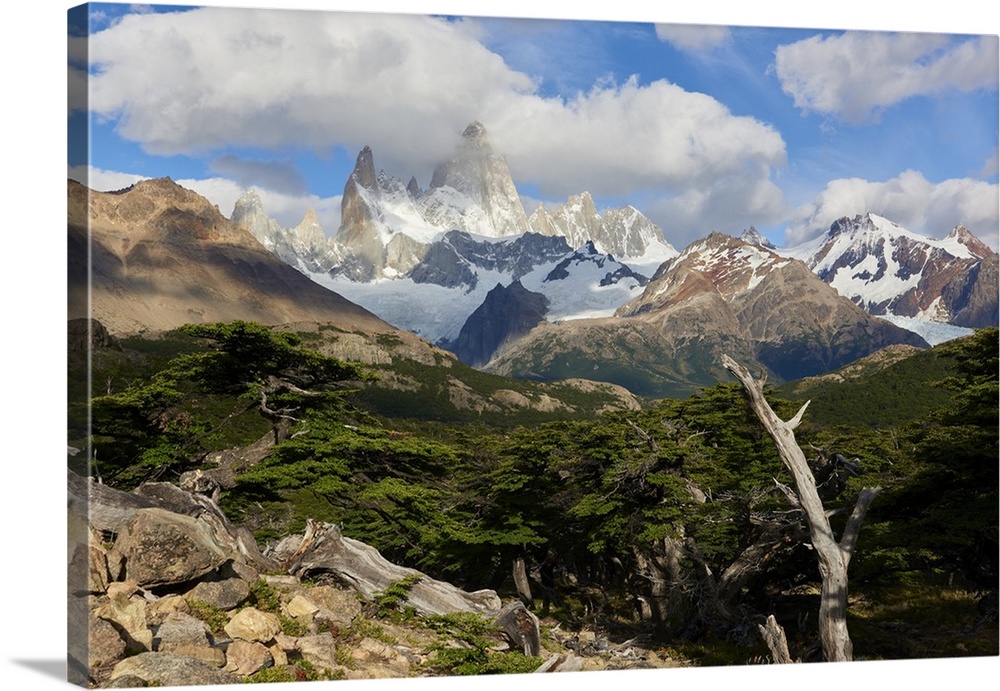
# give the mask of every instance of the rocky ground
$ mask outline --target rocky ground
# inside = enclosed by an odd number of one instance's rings
[[[131,493],[118,492],[70,474],[70,567],[71,675],[90,688],[122,688],[301,680],[387,678],[465,674],[670,667],[681,665],[634,641],[614,642],[595,630],[567,631],[551,618],[541,622],[518,601],[503,604],[493,590],[469,592],[385,561],[373,548],[341,536],[335,526],[311,523],[304,535],[289,538],[261,553],[247,534],[229,524],[209,497],[164,483],[151,483]]]

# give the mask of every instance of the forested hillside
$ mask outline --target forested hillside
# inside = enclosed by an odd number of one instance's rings
[[[696,664],[744,664],[768,659],[756,626],[772,613],[788,632],[791,656],[805,661],[821,659],[816,634],[819,575],[803,517],[780,487],[793,483],[738,383],[722,382],[689,398],[594,413],[595,406],[564,407],[555,413],[445,417],[420,413],[433,403],[413,389],[410,417],[398,396],[371,395],[378,381],[401,373],[343,362],[310,349],[300,336],[245,322],[186,327],[160,338],[110,342],[94,351],[93,475],[110,487],[128,490],[149,480],[174,481],[193,469],[212,479],[220,505],[231,520],[252,530],[260,545],[304,529],[308,518],[340,525],[344,535],[371,544],[387,558],[467,589],[493,588],[504,598],[519,598],[550,627],[597,630],[614,642],[637,638]],[[882,487],[869,509],[852,563],[848,617],[856,660],[997,654],[998,332],[990,328],[848,380],[818,382],[767,394],[781,418],[791,417],[807,396],[815,399],[796,432],[835,528],[840,531],[861,487]],[[82,408],[71,408],[70,427],[84,444]],[[487,399],[498,387],[490,380],[479,393]]]

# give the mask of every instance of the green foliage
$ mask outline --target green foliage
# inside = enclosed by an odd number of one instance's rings
[[[295,674],[286,666],[280,667],[271,667],[263,669],[243,679],[243,683],[270,683],[293,682],[298,680]]]
[[[536,386],[453,367],[401,365],[433,403],[414,412],[412,392],[396,392],[399,414],[423,419],[379,418],[353,407],[352,400],[371,404],[370,389],[355,400],[343,394],[361,376],[359,370],[306,349],[302,337],[244,323],[188,327],[122,368],[115,385],[95,400],[95,440],[100,471],[119,487],[193,467],[215,450],[248,445],[272,429],[273,420],[260,413],[260,400],[297,418],[287,437],[222,496],[225,513],[266,540],[301,530],[308,518],[339,524],[344,534],[376,546],[388,559],[469,589],[491,587],[509,596],[513,559],[526,559],[536,599],[571,623],[610,623],[635,631],[635,597],[651,598],[649,563],[665,539],[681,547],[670,603],[689,617],[673,638],[686,637],[702,664],[744,662],[754,656],[744,646],[707,644],[770,611],[784,591],[817,581],[814,556],[796,547],[794,529],[779,535],[791,543],[756,566],[727,602],[743,622],[712,620],[707,590],[748,547],[772,536],[766,522],[781,515],[793,528],[798,516],[774,483],[792,484],[773,446],[736,384],[718,384],[684,400],[664,400],[646,408],[573,419],[571,414],[508,416],[498,422],[449,407],[447,385],[455,373],[481,393],[507,388],[532,396]],[[851,382],[811,390],[842,402],[826,407],[816,400],[796,436],[818,466],[835,452],[858,461],[863,474],[846,478],[842,493],[829,502],[835,532],[842,528],[858,490],[871,485],[885,488],[870,508],[852,564],[852,593],[916,587],[939,588],[949,580],[979,591],[995,585],[995,537],[997,509],[997,332],[987,329],[867,376],[872,398]],[[490,649],[496,633],[481,616],[418,617],[405,603],[413,582],[406,578],[381,592],[372,607],[386,620],[427,627],[463,647],[440,646],[426,671],[437,674],[532,672],[538,660]],[[263,580],[254,584],[250,604],[283,617],[286,633],[297,635],[302,625],[281,614],[280,594]],[[337,634],[338,645],[367,637],[392,640],[380,624],[361,618]],[[909,403],[908,382],[938,382],[928,399],[948,402],[934,409]],[[767,394],[780,416],[789,419],[799,406],[778,397],[784,390]],[[871,658],[896,654],[874,633],[868,639]],[[218,625],[220,613],[201,609],[199,616]],[[872,613],[872,632],[888,613]]]
[[[422,580],[423,576],[419,574],[412,574],[393,582],[383,591],[376,593],[373,600],[376,610],[376,616],[381,617],[387,616],[391,613],[401,613],[413,587]]]
[[[205,623],[213,634],[220,635],[230,620],[226,612],[219,608],[199,600],[193,600],[188,603],[193,615]]]
[[[491,649],[496,630],[490,622],[481,616],[470,612],[442,615],[434,615],[423,618],[423,625],[444,638],[460,641],[465,647],[457,647],[441,642],[432,646],[433,655],[426,665],[425,669],[436,674],[465,675],[523,673],[533,672],[541,663],[539,658],[528,657],[517,651],[496,652]]]
[[[365,378],[357,367],[300,347],[300,337],[248,322],[238,321],[226,324],[188,325],[178,330],[179,337],[167,339],[168,351],[184,347],[148,374],[138,371],[125,388],[95,397],[92,402],[92,423],[95,466],[107,483],[127,488],[147,479],[156,479],[195,466],[212,451],[248,444],[264,435],[273,424],[270,416],[262,415],[264,398],[271,410],[282,410],[302,415],[315,410],[340,408],[344,382]],[[153,360],[160,363],[166,356],[160,351]]]

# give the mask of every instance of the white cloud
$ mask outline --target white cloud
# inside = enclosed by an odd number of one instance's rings
[[[568,101],[521,96],[514,105],[493,111],[490,130],[495,147],[506,154],[515,178],[536,182],[544,194],[564,195],[587,190],[598,196],[620,195],[641,189],[662,188],[677,192],[711,184],[735,172],[758,177],[785,163],[785,144],[778,132],[753,118],[733,116],[725,106],[709,96],[690,92],[661,80],[642,87],[634,78],[622,85],[599,86]]]
[[[679,249],[715,231],[736,235],[752,225],[761,226],[780,220],[787,212],[782,192],[772,182],[762,177],[734,175],[711,184],[688,190],[671,198],[665,198],[653,203],[649,208],[647,215],[662,228],[668,241]]]
[[[91,109],[114,122],[120,135],[157,154],[221,152],[226,145],[263,148],[306,147],[322,151],[341,144],[351,153],[370,143],[380,166],[401,177],[415,174],[424,185],[443,153],[452,151],[458,135],[474,118],[485,123],[497,150],[505,154],[518,182],[534,182],[546,194],[567,194],[587,190],[598,196],[666,186],[675,194],[741,170],[760,176],[785,163],[785,143],[776,131],[753,118],[735,116],[717,100],[662,81],[642,86],[632,79],[622,85],[602,84],[568,99],[542,97],[533,78],[510,68],[501,57],[482,46],[468,25],[423,16],[251,11],[206,8],[183,13],[129,17],[91,38],[91,56],[100,68],[92,80]]]
[[[802,110],[826,114],[848,122],[861,123],[877,116],[880,111],[915,96],[932,96],[955,90],[997,89],[998,57],[996,35],[964,39],[932,34],[863,32],[852,31],[838,35],[813,37],[778,47],[775,53],[775,70],[784,91],[794,98],[795,105]]]
[[[939,238],[945,236],[956,224],[963,224],[995,250],[1000,246],[998,204],[1000,189],[997,184],[969,179],[952,179],[932,184],[920,172],[909,170],[888,181],[874,182],[853,178],[831,181],[817,198],[796,210],[786,232],[785,243],[791,246],[821,234],[838,218],[870,212],[885,216],[912,231]]]
[[[728,27],[708,25],[662,24],[656,24],[655,28],[657,37],[669,43],[679,50],[694,53],[710,51],[726,43],[731,38],[731,33]]]

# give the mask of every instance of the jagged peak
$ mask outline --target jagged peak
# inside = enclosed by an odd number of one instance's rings
[[[263,209],[263,202],[257,190],[253,188],[246,188],[241,193],[237,199],[234,206],[234,212],[238,209]]]
[[[738,238],[746,242],[773,250],[775,247],[773,243],[756,229],[752,224],[750,227],[743,231]]]
[[[981,240],[963,224],[957,224],[949,233],[946,239],[952,239],[968,248],[971,253],[980,258],[984,258],[994,253],[992,249]]]
[[[318,214],[314,207],[308,207],[305,212],[303,217],[298,226],[303,226],[309,224],[314,224],[319,225],[319,219]]]
[[[481,140],[486,137],[486,128],[480,121],[476,120],[469,124],[462,133],[463,139]]]
[[[360,185],[368,189],[374,189],[377,184],[372,149],[366,144],[359,153],[353,170],[351,176]]]

